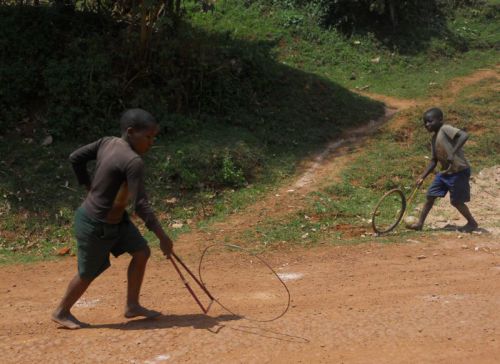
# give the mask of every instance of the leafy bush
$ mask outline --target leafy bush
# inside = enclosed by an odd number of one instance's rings
[[[225,147],[205,142],[194,144],[186,145],[181,149],[176,150],[172,155],[167,157],[162,169],[162,173],[164,177],[177,183],[187,189],[212,188],[231,187],[235,188],[244,186],[253,180],[258,172],[262,164],[262,157],[258,150],[252,149],[245,143],[241,142],[234,145]]]

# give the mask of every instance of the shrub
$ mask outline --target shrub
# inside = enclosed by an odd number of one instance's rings
[[[190,189],[231,187],[235,188],[244,186],[254,179],[262,164],[262,156],[258,151],[249,147],[246,143],[242,142],[237,143],[231,146],[221,146],[215,145],[209,142],[201,142],[196,144],[184,145],[183,149],[176,150],[172,155],[167,157],[166,161],[163,165],[163,176],[170,180],[179,183],[183,188]]]

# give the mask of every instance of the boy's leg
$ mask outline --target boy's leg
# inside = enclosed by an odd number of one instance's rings
[[[478,224],[472,215],[469,209],[465,203],[462,203],[452,202],[452,205],[466,218],[467,222],[467,224],[460,228],[458,230],[462,232],[471,232],[476,229],[478,228]]]
[[[66,291],[66,292],[58,306],[52,314],[52,320],[69,329],[77,329],[90,326],[89,325],[80,321],[73,316],[70,311],[72,307],[83,294],[86,290],[92,281],[92,279],[87,279],[81,278],[78,272],[70,282]]]
[[[435,177],[429,188],[427,192],[427,199],[424,205],[418,221],[417,223],[407,226],[409,228],[415,230],[422,230],[425,221],[427,216],[432,208],[437,197],[444,197],[448,191],[448,187],[441,174],[439,172]]]
[[[423,207],[421,214],[420,214],[418,222],[414,224],[408,226],[408,228],[415,230],[422,230],[425,220],[433,206],[435,201],[436,197],[432,196],[427,196],[427,198],[426,202]]]
[[[469,209],[465,203],[470,201],[470,186],[469,182],[470,176],[470,169],[468,169],[458,173],[452,183],[450,190],[450,201],[452,205],[459,211],[461,215],[465,217],[467,221],[467,224],[457,230],[464,232],[471,232],[477,228],[478,224],[472,215]]]
[[[147,262],[150,256],[150,250],[147,244],[144,248],[138,251],[131,253],[132,259],[129,265],[127,275],[128,275],[127,292],[127,299],[125,311],[125,317],[129,318],[138,317],[143,317],[152,318],[161,315],[161,313],[157,311],[147,309],[141,306],[139,302],[139,296]]]
[[[52,320],[69,329],[76,329],[89,326],[89,325],[78,320],[71,314],[70,310],[77,301],[83,294],[94,279],[102,272],[109,267],[109,252],[112,246],[111,242],[102,241],[101,237],[102,233],[102,223],[96,221],[89,217],[84,209],[81,207],[76,210],[74,226],[78,250],[78,272],[70,282],[64,295],[59,305],[52,314]]]

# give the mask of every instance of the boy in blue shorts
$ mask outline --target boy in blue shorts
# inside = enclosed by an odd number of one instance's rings
[[[468,139],[468,134],[464,131],[443,123],[443,112],[437,108],[432,108],[423,113],[423,120],[425,128],[433,134],[431,142],[432,152],[432,157],[431,161],[421,176],[417,179],[417,184],[421,185],[423,181],[435,168],[438,161],[441,165],[443,171],[438,173],[428,190],[427,194],[427,198],[417,224],[408,225],[408,229],[421,230],[424,224],[425,219],[432,208],[437,197],[444,197],[449,191],[451,204],[466,218],[467,224],[457,229],[462,232],[471,232],[479,226],[465,203],[470,201],[470,187],[469,183],[470,175],[470,167],[469,162],[465,159],[462,147]]]
[[[104,137],[73,152],[69,158],[79,183],[85,186],[88,192],[84,201],[76,212],[74,226],[78,249],[78,272],[70,282],[66,292],[58,306],[52,314],[52,320],[66,328],[75,329],[90,326],[75,318],[70,311],[72,307],[83,294],[94,279],[110,266],[109,253],[118,256],[126,252],[132,256],[128,269],[127,297],[124,316],[128,318],[139,317],[153,318],[161,314],[156,311],[147,309],[139,304],[139,295],[150,250],[146,241],[130,219],[126,210],[127,205],[131,202],[135,212],[144,222],[147,228],[159,238],[161,252],[168,258],[172,254],[173,243],[161,226],[152,209],[146,194],[144,184],[144,163],[141,157],[150,149],[159,130],[159,125],[151,114],[141,109],[130,109],[123,113],[120,120],[122,137]],[[96,160],[95,172],[92,180],[87,169],[87,162]]]

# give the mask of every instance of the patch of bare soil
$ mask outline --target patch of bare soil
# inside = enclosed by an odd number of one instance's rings
[[[470,75],[454,79],[448,85],[446,89],[446,94],[450,98],[454,97],[460,93],[463,88],[469,85],[477,83],[485,79],[492,78],[498,79],[498,71],[500,67],[499,65],[495,70],[489,69],[482,69],[477,71]]]
[[[461,235],[443,230],[390,244],[383,244],[376,240],[353,246],[319,246],[308,250],[286,246],[263,256],[287,284],[292,297],[290,309],[283,318],[270,322],[252,322],[230,315],[214,304],[209,315],[202,315],[170,264],[155,252],[148,266],[141,298],[145,306],[163,311],[164,315],[154,320],[127,320],[123,316],[128,258],[112,259],[113,266],[94,282],[72,311],[80,320],[91,323],[92,327],[75,331],[60,329],[49,318],[76,269],[76,258],[69,256],[55,262],[0,267],[0,349],[3,363],[348,363],[497,363],[500,356],[500,243],[493,233],[499,210],[498,198],[494,201],[489,192],[498,197],[498,188],[490,185],[493,177],[498,186],[498,168],[475,176],[471,208],[487,233]],[[208,232],[195,231],[176,241],[176,251],[196,271],[201,249],[212,242],[221,242],[267,218],[274,218],[300,209],[307,193],[335,180],[343,165],[353,158],[378,122],[374,121],[363,130],[349,132],[340,140],[331,144],[326,151],[305,163],[296,179],[244,210],[234,214]],[[214,255],[204,277],[216,295],[224,298],[238,312],[256,317],[271,316],[282,309],[286,299],[276,280],[253,267],[239,264],[233,252]],[[431,214],[442,216],[437,207]]]
[[[471,177],[471,202],[467,203],[471,212],[481,227],[476,233],[489,233],[496,237],[500,236],[500,166],[497,165],[483,170]],[[450,203],[448,197],[439,200],[430,212],[428,222],[433,229],[447,229],[454,230],[454,227],[464,225],[466,221]]]
[[[384,116],[376,120],[372,120],[367,124],[347,131],[337,140],[332,142],[320,153],[305,161],[299,166],[297,176],[289,183],[279,188],[246,208],[232,214],[223,221],[214,224],[209,232],[196,230],[180,237],[176,245],[189,251],[196,250],[200,252],[207,246],[215,242],[230,241],[237,244],[237,236],[243,231],[250,229],[260,223],[269,219],[275,219],[299,210],[305,205],[305,197],[311,192],[333,183],[338,179],[344,166],[356,158],[371,135],[382,125],[392,118],[395,113],[395,109],[387,108]]]

